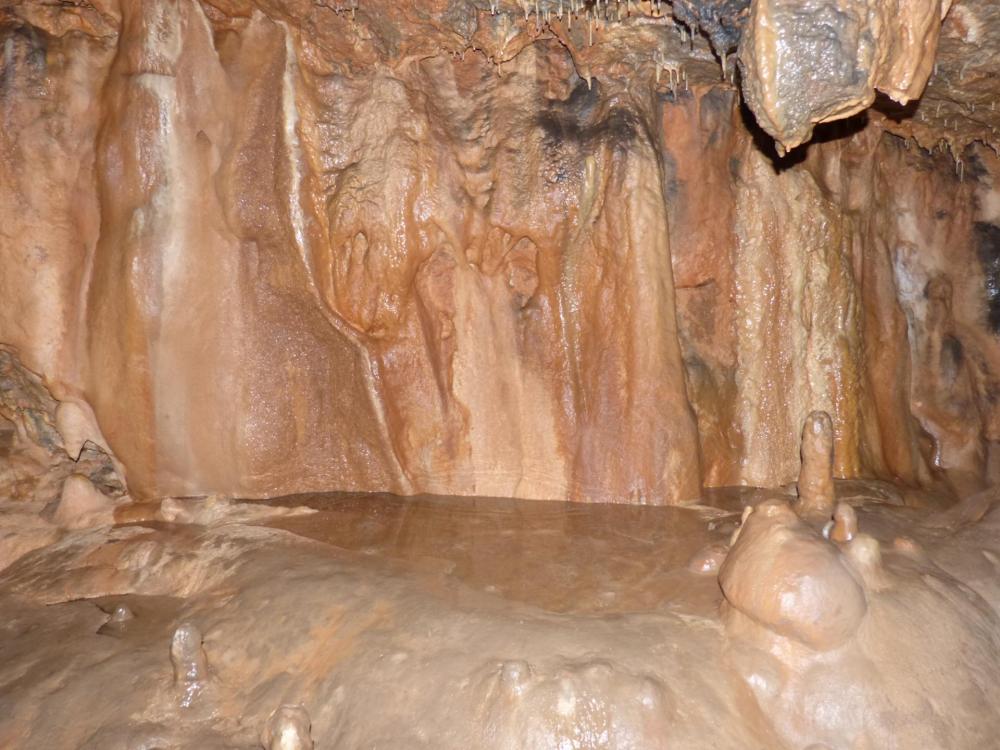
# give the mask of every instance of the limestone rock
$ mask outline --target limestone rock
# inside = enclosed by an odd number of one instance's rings
[[[114,501],[96,488],[87,477],[79,474],[72,474],[64,482],[59,502],[53,518],[56,523],[65,528],[78,529],[114,523]]]
[[[788,505],[779,501],[767,501],[750,514],[719,573],[719,581],[727,602],[739,612],[774,632],[821,652],[843,645],[856,632],[867,610],[865,593],[842,560],[838,550],[800,521]]]
[[[951,5],[949,0],[753,0],[748,27],[742,38],[739,56],[747,101],[761,126],[778,141],[784,151],[809,140],[815,124],[845,118],[870,106],[879,90],[903,105],[920,96],[931,74],[943,19]]]

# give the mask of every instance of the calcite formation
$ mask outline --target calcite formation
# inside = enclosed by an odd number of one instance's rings
[[[838,120],[864,110],[874,102],[877,91],[904,105],[920,97],[932,72],[942,23],[953,0],[759,0],[753,3],[750,19],[741,41],[740,58],[747,101],[761,126],[779,142],[783,151],[809,140],[816,123]]]
[[[298,705],[284,705],[275,710],[270,717],[261,737],[262,745],[268,750],[312,750],[314,746],[310,734],[310,721],[307,713],[303,707]]]
[[[989,0],[145,0],[0,0],[0,748],[406,749],[985,750],[1000,733],[1000,153],[997,69],[1000,5]]]
[[[3,44],[2,212],[0,339],[43,384],[65,418],[57,424],[71,453],[88,443],[110,455],[134,498],[210,493],[261,496],[331,488],[657,503],[694,501],[702,486],[786,484],[798,475],[798,431],[807,413],[822,408],[833,419],[838,476],[877,476],[916,484],[944,475],[963,489],[985,485],[997,425],[992,402],[998,352],[992,319],[996,156],[974,145],[956,161],[887,134],[918,127],[895,116],[838,125],[807,148],[780,159],[712,58],[742,48],[741,88],[765,132],[799,127],[767,124],[772,104],[801,124],[841,116],[856,106],[795,103],[828,90],[866,104],[872,86],[915,97],[933,68],[934,39],[989,37],[975,2],[944,17],[939,3],[678,4],[678,22],[664,5],[541,5],[248,3],[151,0],[77,4],[5,3],[0,21]],[[766,13],[781,18],[782,60],[834,59],[812,50],[796,25],[808,10],[842,19],[874,47],[854,90],[822,72],[822,86],[754,59]],[[770,75],[793,92],[765,89]]]
[[[0,745],[13,748],[48,747],[351,748],[387,744],[402,748],[510,748],[798,750],[809,747],[909,747],[962,750],[990,747],[1000,728],[994,708],[1000,698],[1000,519],[995,488],[942,511],[929,493],[908,509],[876,482],[835,482],[839,502],[855,512],[853,538],[823,532],[825,519],[796,514],[793,492],[712,490],[698,507],[649,507],[456,498],[416,498],[362,495],[300,496],[270,505],[241,504],[205,513],[206,499],[175,500],[148,521],[70,532],[0,570],[0,603],[7,619],[0,641]],[[722,570],[690,569],[709,549]],[[3,529],[25,529],[5,506],[0,506]]]
[[[769,501],[759,505],[747,516],[733,547],[719,573],[719,582],[734,617],[743,616],[782,636],[803,644],[816,651],[829,651],[841,646],[856,633],[866,615],[868,606],[864,591],[834,546],[821,542],[814,531],[800,521],[788,505],[780,501]]]
[[[806,418],[802,433],[801,465],[797,485],[800,513],[811,514],[830,515],[834,505],[835,495],[833,480],[833,462],[834,454],[832,421],[826,412],[812,412]]]

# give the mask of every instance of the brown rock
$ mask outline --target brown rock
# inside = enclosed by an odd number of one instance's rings
[[[951,11],[942,26],[942,73],[928,88],[944,109],[828,129],[808,151],[782,161],[695,50],[639,12],[596,28],[434,0],[426,13],[375,0],[352,14],[284,1],[9,3],[0,18],[5,57],[4,128],[0,131],[0,340],[15,347],[55,400],[90,407],[136,498],[216,494],[258,496],[336,488],[663,503],[697,499],[702,484],[776,486],[795,481],[801,423],[811,409],[824,409],[837,426],[833,476],[927,481],[943,470],[959,494],[981,488],[999,463],[1000,413],[990,396],[1000,382],[1000,347],[991,326],[997,158],[986,148],[958,154],[973,130],[986,140],[1000,113],[990,112],[991,4],[970,0]],[[928,2],[867,4],[879,85],[902,95],[927,72],[941,7]],[[835,7],[861,18],[862,2],[756,3],[796,26],[802,10]],[[962,116],[954,154],[910,151],[886,129],[931,144],[951,131],[940,125]],[[804,122],[813,116],[814,97],[863,98],[851,86],[798,87]],[[688,80],[654,75],[666,59]],[[447,51],[469,46],[483,53],[452,57]]]
[[[799,502],[797,508],[802,515],[815,514],[829,515],[833,509],[834,499],[833,472],[833,431],[831,419],[826,412],[816,411],[809,414],[805,421],[802,431],[801,464],[798,483]]]
[[[767,501],[756,508],[745,521],[741,532],[720,570],[719,582],[728,603],[739,613],[776,633],[819,651],[826,651],[842,645],[855,633],[867,610],[864,592],[842,561],[837,550],[800,521],[788,505],[779,501]]]
[[[78,529],[114,523],[114,502],[95,487],[86,476],[72,473],[64,482],[59,502],[53,518],[56,523],[64,528]]]
[[[833,515],[833,524],[830,534],[830,538],[839,543],[845,543],[850,541],[858,534],[858,523],[856,513],[853,507],[846,503],[838,503]]]
[[[810,139],[814,124],[848,117],[868,107],[874,101],[877,89],[903,105],[920,96],[931,74],[942,20],[951,5],[951,0],[756,0],[752,3],[750,21],[739,48],[746,99],[761,126],[778,141],[782,150],[792,148]]]
[[[265,750],[312,750],[314,745],[310,734],[311,724],[308,714],[302,705],[283,705],[274,711],[269,718],[266,726],[261,735],[261,741]]]

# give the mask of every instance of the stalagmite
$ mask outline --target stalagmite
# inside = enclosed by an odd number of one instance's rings
[[[302,705],[282,705],[271,714],[261,735],[261,742],[264,750],[313,750],[314,744],[311,735],[311,724],[308,714]]]
[[[840,553],[801,521],[787,503],[776,499],[761,504],[747,517],[719,572],[719,583],[734,618],[745,617],[780,635],[818,651],[827,651],[843,646],[855,633],[868,611],[864,593],[841,558]]]
[[[97,443],[103,442],[96,437],[92,419],[78,403],[69,401],[59,403],[55,413],[56,423],[56,428],[61,435],[66,452],[72,459],[78,460],[86,442],[91,441]]]
[[[117,623],[123,623],[135,618],[135,616],[131,609],[126,604],[119,604],[114,609],[110,618],[110,622]]]
[[[729,545],[723,542],[716,542],[701,549],[688,561],[687,568],[690,571],[702,575],[712,575],[716,574],[724,561],[729,550]]]
[[[846,547],[847,555],[855,569],[861,576],[868,588],[875,591],[884,590],[889,584],[889,579],[883,565],[880,544],[875,538],[867,534],[856,534]]]
[[[170,657],[173,669],[174,686],[179,691],[181,707],[190,707],[204,690],[209,677],[209,671],[207,659],[203,646],[203,637],[197,626],[190,622],[184,622],[175,629],[170,644]]]
[[[798,494],[799,500],[797,509],[800,514],[817,514],[830,515],[833,510],[834,497],[833,474],[833,430],[831,418],[826,412],[814,411],[807,416],[802,430],[801,449],[801,464],[798,481]]]
[[[831,539],[842,544],[850,541],[854,538],[858,531],[858,526],[856,514],[852,506],[846,503],[840,502],[837,506],[834,512],[833,525],[830,535]]]
[[[1000,3],[989,0],[599,0],[11,0],[0,7],[0,748],[400,749],[989,750],[1000,732],[1000,153],[988,144],[1000,130]]]

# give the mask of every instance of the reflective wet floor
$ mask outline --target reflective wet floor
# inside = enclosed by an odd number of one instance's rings
[[[738,501],[731,497],[718,498],[730,509],[703,506],[685,507],[606,505],[486,498],[424,496],[409,498],[386,495],[336,493],[287,497],[271,502],[275,505],[311,507],[318,513],[280,518],[269,524],[333,546],[402,563],[415,570],[458,582],[474,589],[555,612],[630,612],[670,608],[701,613],[717,605],[719,595],[715,576],[698,575],[687,568],[693,556],[710,544],[728,540],[739,518]]]

